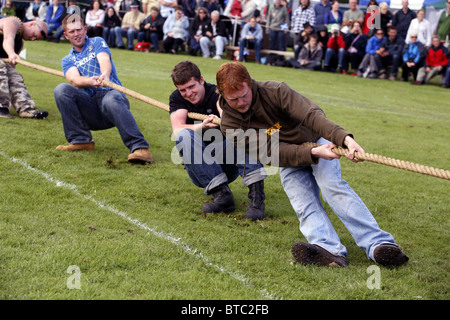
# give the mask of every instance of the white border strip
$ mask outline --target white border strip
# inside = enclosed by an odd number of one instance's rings
[[[223,273],[227,274],[240,282],[247,287],[254,288],[246,276],[228,270],[210,261],[211,260],[196,249],[192,249],[187,243],[181,241],[181,239],[165,232],[158,231],[154,228],[150,227],[136,219],[132,218],[126,213],[117,209],[110,205],[95,199],[92,196],[83,194],[79,192],[76,185],[70,184],[57,180],[47,173],[32,167],[26,162],[17,158],[8,156],[5,152],[0,151],[0,155],[10,161],[20,165],[26,169],[42,176],[47,180],[57,186],[55,187],[62,187],[71,191],[78,196],[79,196],[94,203],[99,209],[104,209],[121,217],[136,226],[150,232],[155,236],[176,245],[181,248],[187,253],[200,259],[208,265],[213,267]],[[260,292],[263,297],[269,299],[279,299],[265,289],[260,290]]]

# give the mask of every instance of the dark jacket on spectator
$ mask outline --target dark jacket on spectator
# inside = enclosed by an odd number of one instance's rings
[[[394,40],[395,41],[391,41],[387,36],[382,42],[380,48],[384,48],[387,52],[388,51],[391,56],[396,55],[400,55],[402,54],[405,43],[404,39],[401,36],[397,35]]]
[[[153,21],[152,18],[153,18],[151,15],[147,16],[141,24],[140,27],[140,31],[149,32],[147,33],[156,32],[161,40],[163,37],[163,27],[165,20],[159,13],[158,15]],[[150,27],[152,27],[156,28],[156,31],[152,31],[144,28],[146,24],[150,24]]]
[[[365,34],[363,34],[353,43],[353,47],[359,52],[357,52],[359,56],[364,57],[368,38]],[[347,33],[344,38],[347,50],[352,44],[352,43],[356,38],[359,34],[351,33]]]

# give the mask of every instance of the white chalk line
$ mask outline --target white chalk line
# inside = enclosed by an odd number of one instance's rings
[[[0,151],[0,155],[12,162],[20,165],[26,169],[40,175],[50,182],[55,184],[56,187],[61,187],[69,190],[78,196],[90,201],[101,209],[104,209],[119,216],[134,225],[148,231],[157,237],[167,241],[183,249],[187,253],[202,260],[206,264],[218,270],[223,273],[227,274],[247,287],[255,289],[255,287],[246,276],[234,272],[226,269],[214,263],[197,249],[192,248],[178,237],[158,230],[143,223],[138,220],[131,217],[126,213],[113,207],[113,206],[97,200],[91,196],[79,192],[76,185],[67,183],[54,178],[49,174],[33,167],[24,161],[8,155],[2,151]],[[273,300],[277,299],[274,294],[265,289],[260,289],[260,294],[265,298]]]

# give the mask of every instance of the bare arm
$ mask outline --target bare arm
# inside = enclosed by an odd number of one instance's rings
[[[16,62],[19,58],[18,54],[14,50],[14,43],[16,34],[20,27],[20,24],[18,20],[12,17],[8,17],[0,20],[0,28],[3,32],[3,48],[7,54],[9,60],[12,65],[16,65]]]
[[[218,125],[212,122],[214,118],[218,117],[214,115],[210,115],[207,119],[203,120],[203,122],[195,124],[187,124],[186,122],[188,115],[187,109],[180,109],[170,114],[170,119],[174,135],[177,136],[180,131],[184,129],[190,129],[197,132],[200,132],[205,129],[218,127]]]

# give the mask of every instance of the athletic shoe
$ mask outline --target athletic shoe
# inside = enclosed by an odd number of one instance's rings
[[[132,163],[141,164],[151,163],[154,161],[152,155],[147,147],[144,149],[138,149],[136,150],[128,156],[128,162]]]
[[[48,116],[48,112],[43,110],[36,110],[31,108],[27,108],[27,109],[21,112],[19,112],[19,117],[22,118],[27,118],[44,119]]]
[[[94,149],[95,142],[94,144],[93,140],[92,142],[86,143],[74,144],[64,145],[60,145],[56,147],[57,150],[70,151],[78,151],[85,150],[90,151]]]
[[[374,253],[374,258],[375,262],[382,265],[386,267],[395,267],[400,266],[406,263],[409,259],[407,255],[403,253],[401,249],[397,246],[393,244],[388,244],[384,243],[386,244],[381,244],[375,248]]]
[[[314,265],[336,267],[347,267],[348,263],[345,257],[336,255],[333,254],[321,247],[320,246],[303,242],[296,242],[292,247],[291,251],[295,259],[299,262],[305,265]]]
[[[0,107],[0,118],[14,119],[12,118],[14,118],[11,114],[10,116],[9,110],[8,108]]]

